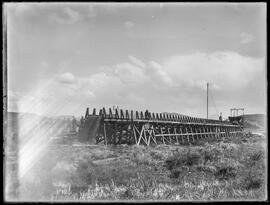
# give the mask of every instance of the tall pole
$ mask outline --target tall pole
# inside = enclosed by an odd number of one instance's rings
[[[208,95],[209,83],[207,81],[207,120],[208,118]]]

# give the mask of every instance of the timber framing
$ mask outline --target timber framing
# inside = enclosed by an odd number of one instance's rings
[[[201,140],[215,140],[242,135],[243,127],[240,125],[236,125],[229,122],[210,119],[206,119],[187,116],[186,115],[162,113],[151,113],[147,111],[143,112],[124,111],[121,109],[112,110],[110,107],[106,112],[106,108],[100,109],[98,116],[96,113],[96,108],[93,109],[92,115],[89,114],[89,108],[87,108],[85,117],[82,117],[79,127],[78,136],[82,141],[87,141],[91,143],[109,145],[127,144],[130,145],[136,144],[137,145],[146,145],[146,146],[162,144],[191,144]]]

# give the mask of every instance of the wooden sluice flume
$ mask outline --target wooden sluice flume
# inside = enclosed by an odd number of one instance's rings
[[[242,134],[242,127],[240,124],[236,125],[229,122],[210,119],[204,119],[177,114],[159,113],[151,113],[147,111],[143,112],[136,112],[125,110],[114,110],[110,109],[106,111],[105,108],[99,110],[99,114],[96,113],[95,107],[92,114],[89,114],[89,108],[87,108],[85,116],[81,118],[81,120],[78,132],[78,137],[80,141],[82,141],[94,144],[103,144],[107,145],[111,144],[115,145],[122,144],[152,145],[159,144],[191,144],[199,140],[223,139],[229,137],[235,137]]]

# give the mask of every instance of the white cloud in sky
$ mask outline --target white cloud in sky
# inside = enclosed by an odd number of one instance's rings
[[[247,44],[253,41],[254,40],[254,36],[248,33],[242,32],[240,35],[240,42],[243,44]]]
[[[80,12],[75,10],[68,7],[67,7],[63,9],[64,18],[62,15],[61,15],[54,13],[48,16],[49,21],[54,22],[61,24],[73,24],[78,22],[82,20],[83,19],[83,15],[80,14]]]
[[[142,68],[145,68],[146,67],[145,63],[144,63],[140,60],[136,58],[133,56],[128,56],[128,57],[132,63],[133,63],[138,66]]]
[[[72,84],[76,82],[76,79],[72,73],[67,72],[65,73],[64,73],[58,76],[58,78],[59,82],[67,84]]]
[[[125,28],[130,29],[131,29],[136,25],[131,21],[128,21],[124,22],[124,24]]]
[[[163,66],[154,61],[150,61],[149,64],[149,68],[148,68],[150,72],[149,71],[149,75],[153,75],[152,76],[157,78],[157,80],[165,84],[165,86],[173,86],[174,84],[173,80],[172,79],[168,74]]]
[[[237,53],[228,51],[223,52],[205,53],[198,52],[191,54],[170,57],[164,61],[164,66],[169,74],[173,79],[176,82],[180,84],[186,83],[189,81],[201,82],[202,81],[208,81],[214,83],[223,89],[227,86],[237,88],[246,86],[256,73],[260,73],[264,71],[265,67],[264,63],[264,58],[255,58],[243,56]]]
[[[264,75],[265,67],[264,58],[253,58],[244,56],[233,52],[222,52],[207,53],[197,52],[191,53],[184,55],[176,55],[168,58],[159,63],[154,61],[144,62],[132,56],[128,56],[127,61],[109,67],[108,72],[104,69],[97,73],[82,77],[76,77],[71,73],[65,73],[53,79],[44,80],[35,90],[29,99],[23,98],[23,105],[19,108],[24,109],[23,107],[32,108],[33,99],[37,101],[40,100],[40,105],[35,103],[36,110],[45,110],[51,113],[74,114],[81,115],[87,106],[92,108],[111,107],[114,105],[128,109],[151,109],[157,112],[171,111],[198,116],[203,116],[202,103],[207,81],[210,82],[211,89],[221,93],[235,92],[240,95],[250,94],[250,96],[256,96],[252,91],[247,89],[250,85],[262,86],[256,81],[259,77]],[[217,100],[223,109],[230,109],[230,103],[227,96],[221,94]],[[231,99],[236,104],[248,106],[260,99],[250,99],[250,103],[240,99]]]

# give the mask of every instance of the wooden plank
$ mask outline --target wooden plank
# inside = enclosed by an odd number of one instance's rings
[[[171,134],[171,128],[169,126],[168,131],[168,133]],[[172,143],[172,139],[170,135],[169,137],[169,141]]]
[[[184,143],[184,140],[182,134],[181,136],[182,133],[182,128],[180,127],[179,129],[180,133],[179,137],[180,135],[181,137],[181,143]]]
[[[140,115],[140,119],[143,120],[144,119],[144,115],[142,111],[141,111]]]
[[[232,127],[237,128],[240,126],[236,125],[225,125],[211,124],[207,124],[199,123],[201,124],[195,123],[184,122],[170,121],[153,120],[137,119],[135,119],[132,121],[137,122],[143,122],[148,123],[146,122],[152,123],[150,122],[154,123],[167,124],[172,124],[189,125],[201,125],[214,127],[212,126],[228,127]],[[123,119],[111,119],[108,118],[104,119],[104,121],[115,122],[129,122],[132,120]]]
[[[152,128],[152,135],[151,136],[153,140],[155,143],[156,144],[157,144],[156,140],[155,131],[153,127]]]
[[[113,118],[113,116],[111,108],[109,108],[109,118]]]
[[[130,120],[128,119],[130,119],[129,116],[128,110],[126,110],[126,117],[125,115],[126,119]]]
[[[155,113],[152,113],[152,115],[151,119],[153,120],[157,119],[155,117]]]
[[[130,119],[133,120],[133,110],[131,110],[131,114]]]
[[[106,127],[105,123],[103,123],[104,125],[104,142],[106,146],[107,144],[107,138],[106,131]]]
[[[103,107],[102,112],[103,117],[106,118],[106,112],[105,107]]]
[[[136,145],[137,143],[137,137],[135,128],[135,124],[133,127],[133,129],[135,141]]]
[[[140,134],[137,145],[139,145],[140,141],[141,140],[144,129],[144,126],[142,126],[142,130],[141,130]]]
[[[118,119],[119,117],[118,111],[119,110],[115,109],[115,118]],[[114,119],[109,119],[109,121],[114,121]],[[107,120],[105,119],[104,119],[105,121]]]
[[[147,131],[149,135],[148,141],[147,142],[147,146],[149,146],[151,137],[151,130],[150,133],[148,129]]]
[[[139,120],[139,113],[140,112],[136,111],[136,121]]]
[[[140,132],[136,126],[134,126],[136,130],[138,133],[139,135],[140,133]]]
[[[168,136],[164,136],[164,140],[165,140],[170,144],[172,144],[171,141],[169,141],[166,137]]]
[[[160,137],[161,135],[162,137],[163,144],[165,144],[163,133],[163,131],[161,127],[160,129],[161,133]],[[160,136],[159,135],[155,135],[158,136]]]
[[[85,117],[86,119],[89,115],[89,108],[87,107],[85,115]]]
[[[99,116],[102,116],[102,111],[103,113],[102,109],[100,109],[99,114]]]
[[[178,145],[179,143],[178,137],[179,136],[175,135],[177,143]],[[174,134],[177,134],[176,128],[174,126]]]
[[[122,109],[120,109],[120,118],[123,119],[125,118],[124,113]]]
[[[147,139],[146,130],[144,128],[143,133],[143,137],[142,138],[146,144],[147,146],[148,144]],[[143,127],[144,127],[144,126],[143,125]]]

